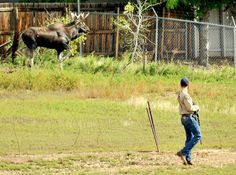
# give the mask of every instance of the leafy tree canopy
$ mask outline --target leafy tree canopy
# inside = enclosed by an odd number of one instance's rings
[[[236,1],[234,0],[147,0],[153,3],[160,2],[166,2],[166,7],[170,9],[174,9],[179,7],[179,6],[184,4],[187,8],[188,7],[196,12],[196,17],[198,17],[201,19],[209,10],[222,8],[223,7],[236,6]]]
[[[68,3],[74,3],[78,1],[76,0],[19,0],[19,2],[32,3],[54,3],[56,2],[61,3],[59,2],[63,3],[61,2],[65,3],[63,2]]]
[[[55,2],[62,3],[75,3],[78,1],[76,0],[17,0],[20,2],[35,3],[33,2],[38,3],[57,3]],[[115,2],[117,1],[115,0],[80,0],[80,2],[89,2],[87,3],[91,2],[93,3],[95,2],[99,2],[97,3],[102,2],[112,2],[110,3]],[[118,1],[120,0],[117,0]]]

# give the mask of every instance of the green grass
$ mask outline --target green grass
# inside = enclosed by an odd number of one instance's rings
[[[38,58],[34,69],[32,70],[24,66],[19,63],[15,65],[9,64],[3,64],[0,68],[0,84],[3,89],[19,89],[42,90],[56,90],[60,89],[65,90],[70,90],[80,88],[82,83],[93,83],[94,79],[94,74],[98,82],[104,81],[104,80],[112,85],[122,82],[141,80],[150,80],[163,79],[167,82],[171,81],[176,85],[181,77],[188,76],[193,82],[208,83],[222,83],[226,84],[235,82],[236,78],[236,70],[231,67],[213,67],[208,69],[204,68],[195,68],[192,66],[186,66],[179,64],[172,63],[168,64],[165,64],[161,62],[157,63],[148,63],[144,71],[141,63],[133,64],[129,64],[129,60],[125,59],[120,61],[113,58],[100,57],[96,57],[92,55],[87,57],[76,57],[70,60],[65,61],[64,67],[66,71],[60,72],[57,62],[54,57],[50,59],[51,55],[47,54],[45,58],[39,55],[40,59]],[[81,82],[79,79],[86,80],[86,82]]]
[[[176,96],[179,86],[179,78],[186,76],[191,79],[190,92],[201,107],[200,113],[204,145],[197,145],[196,150],[207,149],[236,149],[236,105],[235,101],[236,97],[236,70],[228,67],[207,69],[160,63],[148,65],[146,70],[142,71],[142,65],[132,65],[124,69],[126,61],[114,61],[110,58],[96,58],[91,56],[87,58],[79,58],[67,61],[63,72],[59,70],[57,66],[46,61],[39,68],[36,64],[34,69],[7,64],[0,67],[0,136],[0,155],[4,156],[8,155],[73,153],[94,152],[119,152],[142,151],[154,151],[155,147],[145,108],[147,99],[151,102],[155,119],[161,151],[165,152],[169,151],[175,152],[182,147],[185,139],[183,127],[181,126]],[[44,173],[47,174],[54,173],[63,169],[67,170],[71,168],[75,174],[91,173],[99,174],[99,170],[91,171],[83,167],[81,171],[77,168],[72,168],[71,161],[62,159],[65,165],[58,160],[52,161],[39,161],[18,163],[3,161],[0,165],[0,170]],[[116,172],[122,174],[196,174],[200,172],[204,174],[233,174],[235,166],[228,165],[221,168],[202,165],[192,169],[186,169],[181,166],[170,166],[149,170],[142,170],[133,168],[125,170],[117,168]],[[50,172],[50,167],[56,171]],[[47,167],[45,172],[42,167]]]
[[[183,129],[180,123],[180,118],[177,112],[177,104],[175,95],[171,94],[164,96],[160,96],[154,93],[142,96],[144,97],[122,100],[101,99],[91,98],[87,99],[81,98],[79,92],[34,92],[17,91],[9,93],[7,92],[1,94],[0,109],[0,120],[2,124],[0,128],[1,135],[0,154],[18,154],[19,152],[24,154],[45,153],[54,153],[73,150],[82,152],[97,151],[105,151],[154,150],[154,145],[145,109],[146,99],[150,99],[156,121],[157,130],[160,141],[161,150],[166,151],[170,151],[177,150],[183,144],[184,138]],[[223,104],[214,103],[215,99],[201,99],[199,102],[202,107],[201,118],[204,146],[198,146],[199,149],[204,148],[235,148],[236,143],[235,138],[235,104],[233,100],[227,100],[221,97]],[[20,144],[20,151],[18,147]],[[208,105],[212,103],[212,106]]]

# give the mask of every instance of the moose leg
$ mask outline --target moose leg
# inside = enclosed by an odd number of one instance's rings
[[[60,69],[63,70],[63,60],[64,62],[63,57],[63,52],[59,52],[61,53],[58,53],[58,59],[60,63]]]
[[[63,69],[63,63],[71,54],[69,50],[68,52],[64,57],[63,52],[59,53],[58,55],[58,59],[60,63],[60,67],[62,71]]]
[[[71,54],[70,49],[71,51],[71,48],[68,44],[64,43],[63,42],[64,50],[68,51],[67,52],[67,53],[63,58],[62,57],[63,61],[67,59]]]
[[[29,65],[27,66],[32,67],[34,62],[34,49],[30,48],[32,49],[29,48],[26,48],[26,53],[25,51],[27,58],[28,59],[26,59],[24,64]]]
[[[34,67],[34,49],[30,49],[30,66],[33,67]]]
[[[67,59],[71,54],[70,50],[67,50],[67,54],[63,57],[63,61]]]
[[[70,50],[71,50],[70,46],[68,44],[64,43],[63,44],[63,50],[61,49],[62,50],[57,50],[58,55],[58,59],[60,63],[60,67],[62,71],[63,69],[63,64],[64,60],[66,60],[71,54]],[[67,53],[64,57],[63,52],[64,50],[68,51],[67,52]]]

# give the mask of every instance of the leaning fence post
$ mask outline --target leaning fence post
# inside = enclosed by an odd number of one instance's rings
[[[159,145],[158,147],[158,142],[157,135],[155,127],[152,113],[151,108],[149,101],[147,101],[147,105],[146,109],[148,116],[150,124],[151,129],[153,134],[154,140],[157,148],[157,152],[160,152]]]

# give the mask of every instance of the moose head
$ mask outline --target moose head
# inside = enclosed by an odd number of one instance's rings
[[[75,13],[71,13],[71,16],[74,22],[74,24],[77,28],[78,29],[78,33],[88,33],[90,30],[88,26],[86,25],[84,21],[85,21],[85,20],[89,15],[89,13],[85,14],[86,13],[81,13],[78,15]]]

